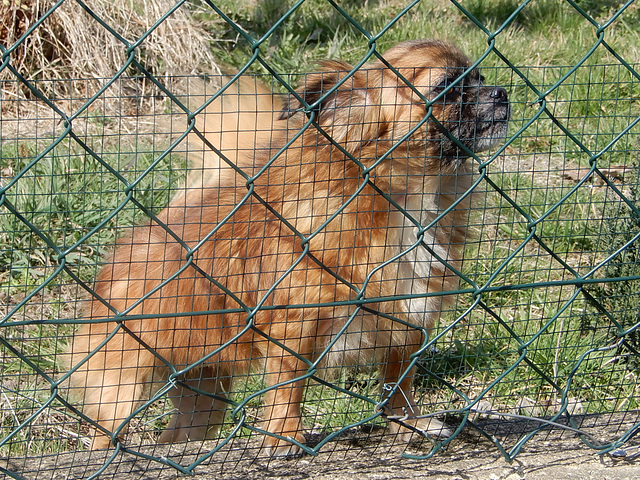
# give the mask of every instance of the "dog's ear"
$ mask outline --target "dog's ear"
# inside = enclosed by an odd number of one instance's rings
[[[360,143],[374,140],[377,135],[377,126],[379,122],[379,100],[375,102],[372,97],[374,93],[369,84],[373,79],[372,70],[363,70],[357,71],[343,82],[338,88],[329,95],[325,96],[328,92],[342,81],[354,67],[344,62],[338,61],[324,61],[322,65],[322,72],[307,75],[303,84],[297,91],[298,96],[302,98],[307,105],[314,105],[320,100],[322,101],[313,107],[317,115],[316,120],[331,136],[334,141],[343,144],[348,150],[353,151],[346,144]],[[301,111],[303,104],[291,94],[279,117],[282,120],[288,119]]]
[[[315,103],[345,77],[352,69],[351,65],[341,61],[327,61],[321,62],[322,72],[309,74],[305,76],[303,85],[296,90],[297,95],[302,98],[307,105],[311,105]],[[291,117],[299,111],[304,105],[294,95],[290,95],[288,101],[281,112],[280,119],[286,119]],[[326,108],[334,108],[338,95],[343,96],[343,92],[336,91],[332,94],[323,100],[321,104],[316,105],[315,111],[319,113]],[[352,82],[349,78],[340,89],[344,91],[348,89]]]

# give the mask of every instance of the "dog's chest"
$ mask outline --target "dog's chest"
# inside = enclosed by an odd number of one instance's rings
[[[440,270],[444,264],[440,260],[448,260],[448,246],[443,238],[443,229],[436,221],[439,213],[436,203],[437,195],[418,194],[407,197],[404,206],[404,212],[398,212],[400,231],[398,249],[401,255],[400,262],[408,266],[414,279],[425,279],[429,278],[434,267]]]
[[[431,325],[433,315],[439,311],[441,297],[436,294],[446,288],[447,264],[451,260],[446,230],[436,222],[439,214],[436,195],[419,194],[406,197],[404,204],[404,212],[398,212],[395,250],[398,254],[396,293],[407,297],[404,301],[405,308],[416,323]]]

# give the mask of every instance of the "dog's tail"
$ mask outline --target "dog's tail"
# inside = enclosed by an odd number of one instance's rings
[[[233,177],[239,182],[241,177],[231,165],[236,166],[250,175],[258,152],[262,149],[269,149],[274,133],[287,123],[278,119],[284,104],[283,98],[273,92],[256,77],[241,76],[231,83],[232,77],[221,76],[204,79],[190,79],[188,91],[182,99],[191,112],[197,112],[194,127],[175,151],[186,155],[189,167],[184,190],[180,190],[175,196],[172,203],[181,198],[186,191],[210,186],[214,187],[219,185],[221,181],[228,185]],[[171,129],[174,137],[184,133],[189,126],[187,117],[183,114],[181,119],[172,118],[173,127]],[[213,98],[222,88],[226,88],[221,94]]]

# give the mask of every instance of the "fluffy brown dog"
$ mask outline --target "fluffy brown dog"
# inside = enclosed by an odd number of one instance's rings
[[[484,85],[480,74],[456,47],[439,41],[408,41],[395,46],[378,59],[350,75],[353,66],[337,61],[324,62],[322,73],[309,75],[275,119],[270,106],[236,115],[234,122],[250,119],[262,134],[247,140],[247,124],[230,126],[236,138],[227,146],[211,142],[245,171],[248,178],[226,166],[173,200],[153,223],[136,227],[128,237],[119,240],[115,253],[99,274],[87,317],[91,320],[76,333],[70,353],[73,365],[81,363],[71,380],[84,393],[84,412],[101,426],[93,440],[93,448],[107,447],[111,439],[104,433],[116,431],[142,398],[147,384],[171,377],[170,397],[178,412],[159,440],[166,442],[213,437],[223,420],[232,378],[246,373],[252,366],[266,368],[269,389],[265,397],[265,446],[275,455],[299,454],[303,443],[301,409],[306,376],[321,362],[331,365],[378,365],[381,382],[395,391],[383,407],[387,415],[420,414],[411,393],[413,355],[423,344],[425,335],[442,309],[443,293],[456,289],[458,282],[452,268],[459,267],[468,213],[468,175],[464,175],[467,151],[482,152],[505,138],[510,109],[505,88]],[[407,421],[416,429],[435,435],[451,434],[438,420],[414,419]],[[94,356],[82,363],[88,353],[95,350]]]

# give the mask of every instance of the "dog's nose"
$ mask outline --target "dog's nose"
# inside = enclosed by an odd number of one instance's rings
[[[494,100],[496,102],[506,102],[508,98],[508,95],[506,89],[502,87],[497,87],[492,90],[492,91],[490,95]]]

